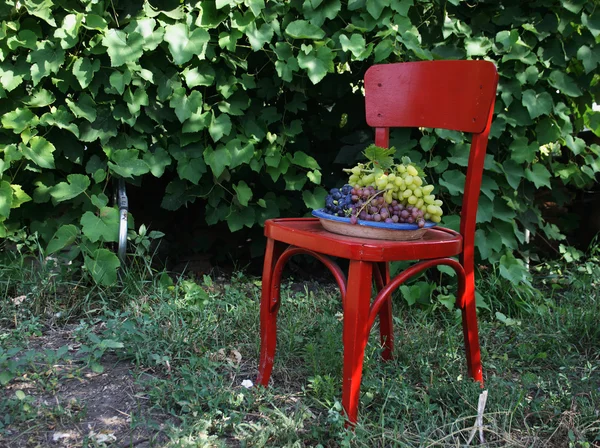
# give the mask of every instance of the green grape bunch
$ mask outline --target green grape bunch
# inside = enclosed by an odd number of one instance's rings
[[[365,163],[359,163],[352,168],[343,170],[349,173],[348,184],[352,186],[355,192],[364,191],[365,187],[372,191],[376,191],[386,205],[414,211],[415,220],[422,219],[436,223],[440,223],[443,213],[442,208],[443,202],[433,195],[434,186],[426,183],[424,172],[407,158],[403,157],[401,163],[395,163],[393,156],[395,152],[395,148],[383,148],[371,145],[363,152],[369,161]],[[355,208],[357,219],[363,218],[359,214],[366,210]],[[366,207],[367,215],[370,207]]]

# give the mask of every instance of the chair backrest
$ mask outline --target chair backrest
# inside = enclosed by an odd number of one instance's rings
[[[389,147],[389,129],[393,127],[416,127],[439,128],[473,133],[462,206],[460,231],[464,242],[464,257],[472,261],[477,208],[488,136],[490,130],[498,80],[497,71],[493,63],[485,61],[423,61],[376,65],[369,68],[365,75],[366,122],[376,130],[375,144],[382,147]]]

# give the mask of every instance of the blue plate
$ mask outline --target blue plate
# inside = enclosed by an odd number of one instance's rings
[[[390,223],[359,220],[356,225],[360,226],[384,229],[393,230],[418,230],[419,228],[417,224],[401,223]],[[350,218],[334,216],[325,212],[324,209],[312,210],[312,215],[318,218],[330,220],[332,221],[350,224]],[[431,228],[437,226],[437,224],[429,221],[426,221],[424,228]]]

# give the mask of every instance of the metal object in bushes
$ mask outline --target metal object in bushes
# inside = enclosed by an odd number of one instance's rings
[[[126,192],[125,182],[122,178],[117,180],[117,185],[115,197],[115,202],[119,209],[119,230],[118,251],[117,253],[122,265],[125,261],[126,256],[127,240],[128,205],[128,198]]]

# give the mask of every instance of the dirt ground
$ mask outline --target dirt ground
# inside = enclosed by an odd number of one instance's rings
[[[0,393],[0,400],[15,396],[15,392],[20,389],[27,394],[37,411],[36,419],[8,426],[3,436],[0,432],[0,448],[58,447],[134,447],[138,448],[162,446],[167,437],[164,432],[167,422],[173,422],[172,417],[160,414],[150,409],[148,399],[143,389],[136,383],[133,365],[118,360],[114,355],[107,354],[100,359],[105,371],[96,374],[89,369],[81,369],[81,364],[71,357],[62,365],[51,366],[60,373],[54,377],[58,380],[48,392],[33,382],[17,381],[10,382]],[[70,328],[50,330],[32,341],[30,348],[37,351],[56,350],[64,345],[69,346],[69,352],[75,353],[78,348],[73,339]],[[71,374],[78,368],[81,374]]]

